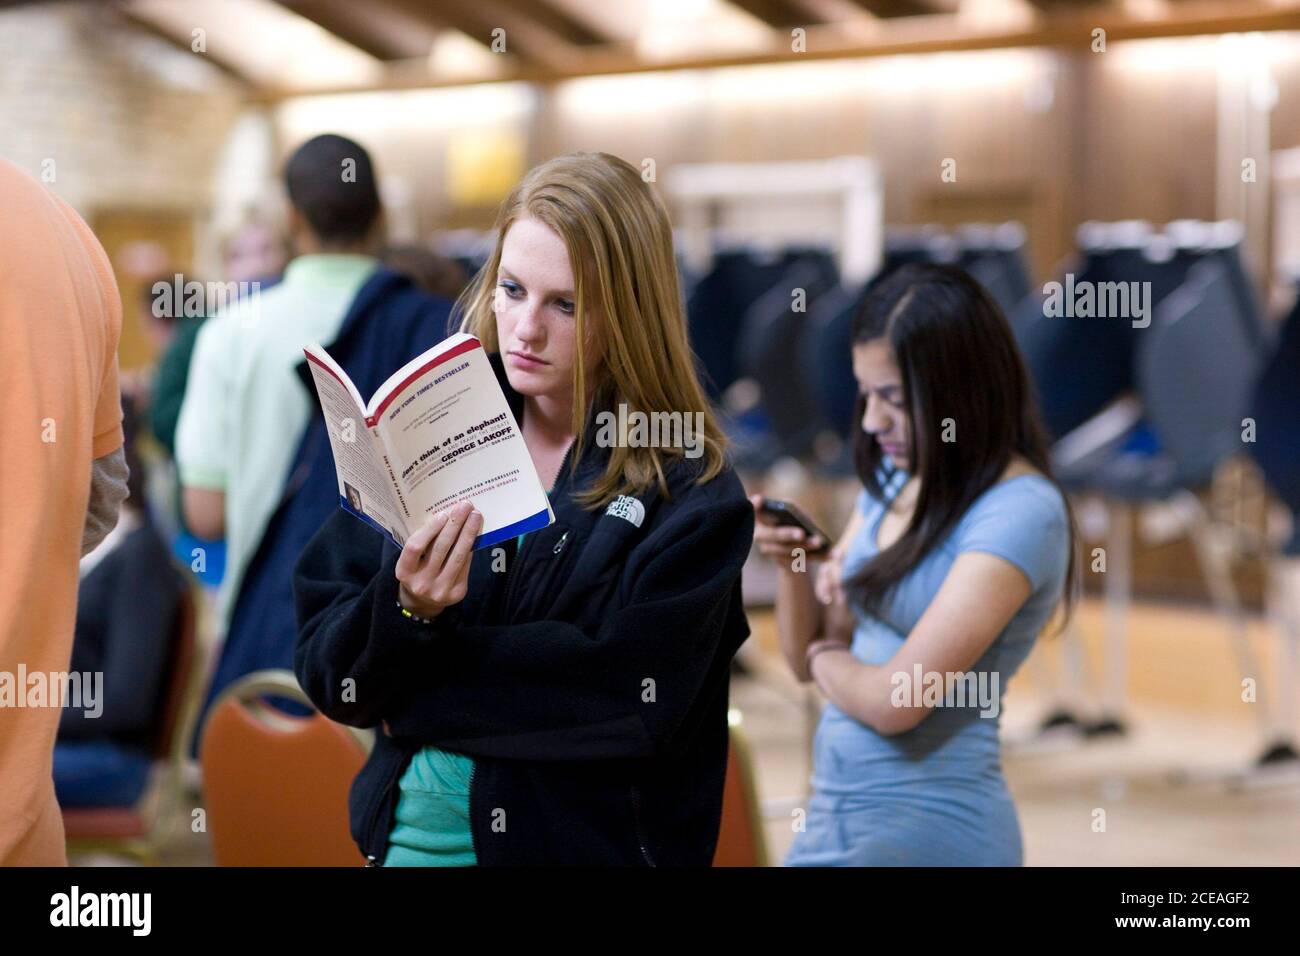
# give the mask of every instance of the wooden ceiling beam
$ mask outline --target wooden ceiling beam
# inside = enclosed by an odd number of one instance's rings
[[[894,19],[902,17],[921,16],[955,12],[951,4],[946,6],[925,0],[849,0],[856,6],[878,18],[885,19]]]
[[[562,68],[574,47],[543,28],[502,6],[479,0],[438,0],[436,5],[424,0],[383,0],[387,4],[420,19],[431,26],[456,29],[491,50],[495,39],[495,30],[504,30],[505,49],[500,55],[524,68],[539,67],[543,69]]]
[[[784,31],[794,27],[807,27],[813,24],[828,22],[807,5],[787,0],[726,0],[729,4],[741,10],[775,29]]]
[[[612,41],[611,37],[578,20],[564,10],[541,0],[489,0],[488,6],[498,8],[514,17],[529,21],[538,28],[551,34],[564,43],[580,47],[601,45]]]
[[[339,39],[381,61],[391,61],[427,55],[436,36],[434,29],[408,17],[371,6],[363,6],[337,0],[275,0],[279,5],[313,22]]]
[[[1037,47],[1061,47],[1088,51],[1095,28],[1104,29],[1109,41],[1260,31],[1300,31],[1300,1],[1281,7],[1267,0],[1186,0],[1170,7],[1170,12],[1162,18],[1138,17],[1115,5],[1037,17],[1031,25],[994,30],[975,30],[954,18],[927,19],[923,30],[905,20],[882,24],[879,35],[865,40],[834,24],[808,27],[806,52],[793,56],[783,36],[775,34],[770,48],[751,52],[682,57],[664,61],[647,61],[627,47],[578,50],[565,62],[554,66],[517,60],[518,68],[508,78],[545,84],[582,76],[680,70],[915,54]],[[361,89],[400,89],[462,86],[474,80],[435,80],[416,71],[404,71],[377,87],[347,86],[323,92],[349,92]],[[320,92],[314,89],[267,89],[259,92],[259,97],[268,100]]]

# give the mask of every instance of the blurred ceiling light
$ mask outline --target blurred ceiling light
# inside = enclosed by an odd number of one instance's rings
[[[888,57],[867,61],[867,84],[874,88],[902,91],[917,90],[960,90],[1020,84],[1051,76],[1054,66],[1052,54],[1041,49],[1017,49],[942,53]]]
[[[962,24],[977,29],[1013,29],[1031,26],[1037,11],[1027,0],[962,0],[957,10],[957,18]]]
[[[763,65],[718,69],[708,74],[707,83],[709,94],[722,102],[737,103],[807,101],[814,102],[820,99],[830,99],[847,92],[861,89],[864,82],[864,61],[858,60],[818,61],[785,65]]]
[[[132,15],[147,21],[192,49],[201,37],[205,50],[261,85],[312,86],[377,82],[382,74],[382,65],[374,58],[343,41],[311,21],[269,0],[187,0],[183,4],[170,0],[129,0],[126,7]]]
[[[440,78],[472,77],[487,78],[499,75],[506,67],[503,59],[490,51],[487,47],[458,30],[449,29],[439,32],[431,48],[428,59],[430,75]]]
[[[1027,107],[1049,109],[1056,64],[1051,53],[1040,48],[896,56],[772,65],[739,66],[697,71],[665,72],[581,78],[562,82],[555,86],[555,103],[561,115],[580,120],[618,116],[634,111],[639,114],[685,108],[698,109],[703,103],[738,104],[818,103],[840,97],[882,92],[937,91],[997,87],[1047,85],[1036,99],[1027,94]]]
[[[768,25],[738,8],[720,0],[655,0],[646,5],[646,16],[635,42],[637,53],[645,59],[661,60],[709,52],[764,49],[771,44],[773,31]]]
[[[693,71],[674,71],[575,78],[555,85],[554,104],[561,115],[569,115],[578,120],[626,115],[631,111],[639,113],[670,110],[697,103],[704,95],[704,74]]]
[[[479,84],[445,89],[370,92],[293,97],[282,102],[276,110],[276,122],[285,142],[296,142],[328,129],[342,129],[359,136],[396,130],[422,129],[448,130],[470,126],[490,126],[522,122],[533,112],[536,100],[535,90],[525,82]]]
[[[1137,19],[1150,20],[1159,20],[1170,14],[1170,6],[1167,0],[1121,0],[1121,8],[1124,13]]]
[[[1285,57],[1284,43],[1293,38],[1292,33],[1279,36],[1259,32],[1222,34],[1217,39],[1217,62],[1222,70],[1244,74],[1257,72],[1260,68],[1270,68]]]
[[[734,67],[710,71],[706,78],[708,93],[722,102],[784,102],[802,100],[813,102],[862,92],[961,89],[1021,84],[1052,75],[1052,56],[1043,50],[1025,49],[906,55],[793,64]]]
[[[1218,57],[1216,37],[1195,36],[1149,39],[1125,40],[1108,44],[1106,52],[1095,56],[1102,69],[1117,69],[1129,71],[1158,73],[1188,70],[1204,70],[1214,64]]]

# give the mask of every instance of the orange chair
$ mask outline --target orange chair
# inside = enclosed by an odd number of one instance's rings
[[[364,763],[373,741],[373,733],[340,725],[317,713],[305,718],[291,716],[266,705],[261,699],[270,696],[311,704],[289,671],[263,671],[248,675],[225,690],[210,709],[200,748],[207,825],[217,866],[357,866],[366,863],[349,834],[347,798],[350,784]]]
[[[769,865],[761,813],[757,798],[753,766],[750,749],[742,727],[742,718],[739,710],[732,708],[728,713],[729,733],[728,760],[724,785],[722,816],[718,842],[713,862],[714,867],[763,867]]]
[[[177,607],[160,721],[154,741],[154,784],[135,807],[71,808],[62,811],[68,854],[103,852],[125,855],[145,864],[157,864],[158,853],[181,801],[187,744],[202,691],[204,666],[199,637],[199,611],[203,600],[198,584],[185,568],[183,572],[189,583]]]

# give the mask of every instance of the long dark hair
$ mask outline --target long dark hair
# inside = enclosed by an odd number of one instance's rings
[[[898,582],[943,540],[977,498],[998,480],[1016,453],[1054,483],[1045,430],[1040,421],[1035,393],[1020,352],[1003,312],[982,286],[961,269],[945,265],[911,264],[898,269],[869,292],[853,321],[852,345],[883,339],[888,342],[900,372],[904,400],[910,413],[909,466],[920,482],[916,506],[904,534],[845,581],[845,587],[868,611],[877,612]],[[858,396],[853,450],[856,471],[868,493],[885,504],[897,470],[886,463],[879,443],[861,427],[867,399]],[[1075,521],[1063,491],[1070,533],[1070,556],[1064,595],[1065,622],[1073,606],[1077,577]],[[949,426],[956,431],[951,440],[940,440]]]

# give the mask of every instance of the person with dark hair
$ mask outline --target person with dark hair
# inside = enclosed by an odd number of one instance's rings
[[[300,237],[305,232],[319,249],[341,249],[350,251],[359,244],[368,245],[375,225],[381,214],[381,205],[375,173],[368,153],[353,140],[334,134],[321,134],[302,145],[289,159],[284,172],[285,187],[291,203],[290,231]]]
[[[287,220],[298,255],[276,287],[262,290],[205,324],[195,349],[176,447],[188,526],[202,537],[226,536],[226,565],[220,593],[220,618],[224,638],[200,717],[200,731],[209,706],[228,685],[250,672],[292,667],[296,632],[292,587],[293,567],[312,534],[339,508],[336,475],[326,427],[303,355],[303,346],[321,342],[364,394],[371,394],[397,369],[447,334],[451,302],[419,290],[412,278],[385,267],[376,257],[382,217],[374,168],[364,148],[338,135],[323,135],[302,144],[285,165],[285,186],[293,207]],[[292,702],[274,701],[288,712],[302,713]]]
[[[1063,598],[1068,616],[1076,579],[1073,514],[1051,471],[1030,381],[1005,316],[983,288],[959,268],[917,264],[903,268],[871,290],[854,321],[851,350],[859,392],[854,454],[863,489],[841,539],[813,581],[791,557],[792,549],[820,547],[800,529],[775,527],[761,512],[755,540],[779,565],[778,626],[782,651],[800,681],[815,681],[828,700],[815,737],[813,787],[807,819],[786,860],[787,865],[1020,865],[1023,855],[1018,817],[1001,771],[998,729],[1002,693]]]
[[[313,397],[304,389],[296,370],[307,344],[334,340],[353,301],[376,269],[382,214],[374,168],[366,149],[347,138],[330,134],[309,139],[290,156],[284,168],[284,185],[291,205],[286,220],[295,257],[287,266],[282,280],[269,289],[257,285],[204,322],[194,346],[174,441],[186,527],[201,539],[226,539],[226,566],[217,602],[220,628],[227,626],[244,576],[285,487],[299,441],[314,411]]]

